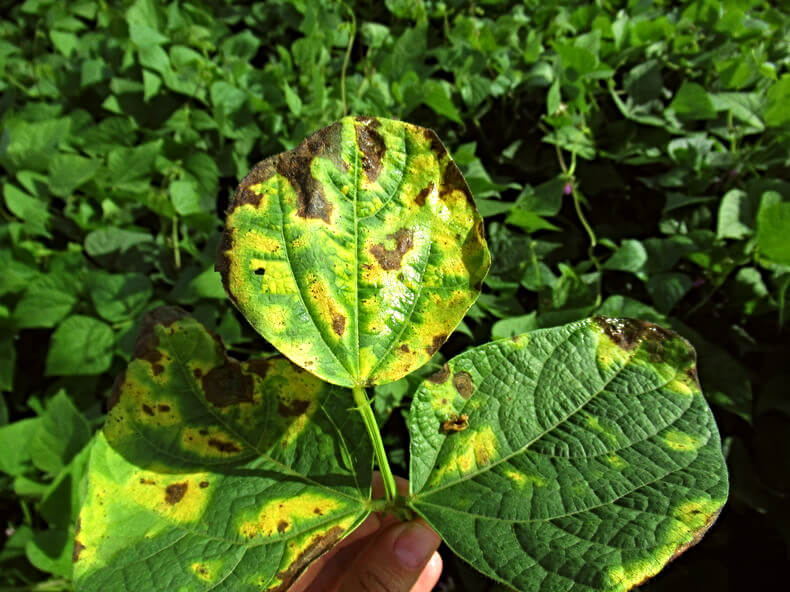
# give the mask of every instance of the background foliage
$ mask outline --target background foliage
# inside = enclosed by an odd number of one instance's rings
[[[256,2],[30,0],[0,3],[0,159],[2,188],[0,242],[0,509],[5,534],[0,552],[0,590],[68,590],[75,515],[87,441],[102,422],[109,387],[129,358],[141,312],[165,302],[183,306],[220,335],[238,358],[269,349],[232,308],[212,267],[224,209],[238,181],[258,159],[294,146],[306,135],[348,113],[401,118],[437,130],[466,174],[484,217],[494,262],[481,299],[439,355],[449,357],[474,344],[599,313],[645,318],[674,327],[698,349],[701,380],[720,424],[731,473],[732,499],[709,536],[643,589],[748,589],[783,578],[790,550],[790,382],[787,296],[790,283],[790,17],[775,3],[742,0],[675,2],[540,0],[509,1],[409,0],[342,2],[275,0]],[[395,465],[405,474],[406,438],[402,415],[418,376],[377,388],[376,406]],[[489,585],[448,555],[442,590],[486,590]]]

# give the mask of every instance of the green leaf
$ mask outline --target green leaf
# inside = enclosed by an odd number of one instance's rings
[[[90,426],[85,418],[74,405],[65,391],[61,390],[47,403],[46,410],[30,443],[30,452],[32,461],[35,466],[43,471],[53,474],[59,473],[87,443],[91,436]]]
[[[757,218],[757,249],[760,254],[771,261],[784,265],[790,265],[790,202],[783,202],[766,200],[764,196]]]
[[[95,274],[92,278],[91,298],[98,314],[107,321],[115,323],[133,319],[139,315],[153,295],[153,287],[151,281],[144,275],[140,273],[118,274],[102,273]]]
[[[136,245],[153,240],[152,237],[148,232],[131,231],[120,228],[103,228],[90,232],[85,239],[85,249],[88,254],[94,256],[104,255],[118,251],[123,252]]]
[[[436,352],[478,296],[490,259],[483,233],[483,225],[462,175],[435,134],[429,130],[393,120],[349,117],[313,135],[295,149],[261,162],[240,185],[229,213],[217,267],[235,304],[259,332],[290,359],[327,381],[345,386],[392,382],[422,365]]]
[[[0,427],[0,450],[4,450],[0,457],[0,471],[13,476],[20,475],[30,468],[30,450],[29,445],[41,422],[41,418],[27,418]]]
[[[38,277],[31,282],[20,300],[15,307],[12,318],[15,325],[20,328],[51,328],[67,316],[78,301],[79,285],[74,279],[63,273],[50,273]]]
[[[669,106],[669,108],[679,115],[691,119],[712,119],[716,117],[716,110],[711,97],[703,87],[697,83],[685,81],[677,92]]]
[[[437,80],[429,79],[423,85],[423,90],[422,101],[436,113],[445,117],[459,124],[464,124],[460,114],[452,101],[448,83]]]
[[[68,317],[53,333],[51,345],[46,357],[46,372],[48,376],[57,375],[64,376],[101,374],[109,369],[112,360],[115,341],[114,333],[108,325],[94,318],[80,315]]]
[[[790,123],[790,112],[787,107],[790,100],[790,74],[785,74],[773,85],[772,85],[766,94],[766,104],[764,116],[766,125],[774,127],[779,127]]]
[[[16,362],[16,350],[14,340],[14,335],[9,332],[0,336],[0,392],[13,390],[14,375]],[[2,419],[2,412],[0,412],[0,425],[5,423]],[[1,408],[3,403],[0,403]]]
[[[622,241],[621,245],[606,261],[603,266],[603,269],[625,271],[639,274],[644,267],[648,259],[647,251],[640,241],[633,239],[627,239]]]
[[[36,532],[32,540],[28,541],[25,547],[26,555],[31,564],[40,570],[64,577],[70,578],[72,574],[72,561],[74,528],[56,528]]]
[[[498,339],[510,337],[534,330],[538,328],[537,319],[537,315],[534,311],[528,314],[502,319],[493,324],[491,331],[491,335],[493,339]]]
[[[349,406],[347,391],[322,382],[281,357],[240,363],[228,357],[220,342],[195,321],[176,308],[157,309],[144,322],[131,364],[116,382],[107,421],[92,450],[86,491],[74,553],[76,586],[82,591],[158,589],[162,582],[177,581],[190,590],[286,590],[311,563],[354,529],[369,513],[372,453],[360,414]]]
[[[48,229],[50,218],[50,214],[48,210],[48,204],[44,201],[38,200],[22,191],[12,184],[3,183],[3,192],[6,205],[11,212],[24,223],[25,228],[32,234],[49,237],[50,233]]]
[[[694,351],[686,341],[651,323],[599,317],[556,328],[541,330],[471,349],[450,361],[440,375],[427,379],[416,392],[408,423],[411,437],[410,505],[435,528],[454,551],[486,575],[524,592],[563,590],[568,592],[625,591],[659,572],[665,564],[699,540],[717,516],[727,496],[727,473],[716,426],[697,382]]]
[[[669,314],[677,303],[679,302],[692,287],[692,280],[688,275],[676,272],[669,272],[652,275],[646,284],[646,288],[652,299],[658,311],[664,314]]]
[[[49,171],[50,188],[55,195],[62,197],[67,197],[77,188],[92,178],[102,165],[100,161],[72,154],[59,154],[50,160]]]
[[[725,194],[719,207],[717,230],[717,238],[743,239],[753,234],[757,205],[754,199],[744,191],[737,189],[732,189]]]

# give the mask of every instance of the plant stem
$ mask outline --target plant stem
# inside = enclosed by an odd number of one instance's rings
[[[389,502],[393,502],[397,496],[397,492],[395,480],[388,461],[379,429],[364,387],[358,386],[353,387],[353,397],[356,405],[361,415],[372,444],[378,467],[381,474],[384,486],[386,499]]]

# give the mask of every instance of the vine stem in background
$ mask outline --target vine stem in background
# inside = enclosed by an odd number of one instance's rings
[[[348,10],[351,17],[351,27],[349,35],[349,41],[345,53],[341,71],[341,77],[340,81],[342,108],[343,116],[347,115],[346,88],[346,74],[350,58],[350,54],[352,49],[356,33],[356,21],[354,12],[350,7],[344,4]]]
[[[361,415],[372,444],[378,467],[382,477],[387,502],[394,502],[397,496],[397,490],[395,480],[389,464],[384,446],[379,429],[364,387],[356,386],[352,388],[354,401]]]
[[[180,269],[181,265],[181,261],[179,241],[178,228],[178,220],[177,216],[172,216],[172,239],[174,251],[174,264],[176,269]]]

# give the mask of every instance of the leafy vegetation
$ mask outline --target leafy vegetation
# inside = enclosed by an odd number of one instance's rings
[[[771,3],[698,1],[681,3],[455,2],[318,3],[285,0],[252,4],[58,1],[5,2],[0,30],[2,203],[0,309],[0,491],[6,534],[0,556],[0,588],[70,590],[73,533],[90,437],[103,421],[113,379],[131,360],[142,313],[163,304],[178,304],[222,338],[233,356],[242,359],[270,348],[231,307],[212,267],[228,197],[255,162],[288,148],[347,113],[404,119],[437,130],[466,177],[485,223],[493,263],[480,297],[452,338],[429,364],[400,381],[376,387],[374,405],[395,470],[407,475],[408,447],[403,412],[422,379],[443,368],[444,360],[492,339],[569,323],[596,314],[647,319],[677,330],[698,351],[700,380],[719,422],[731,475],[731,500],[710,536],[644,589],[744,589],[781,579],[790,544],[790,517],[783,501],[790,492],[787,300],[790,283],[788,155],[789,17]],[[488,585],[462,563],[449,563],[443,582],[455,590],[484,590]],[[760,563],[760,572],[736,567]]]

